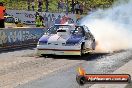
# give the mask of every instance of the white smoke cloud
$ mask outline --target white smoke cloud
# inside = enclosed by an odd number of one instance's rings
[[[99,10],[95,12],[94,12],[87,16],[82,19],[81,24],[84,25],[88,26],[91,31],[95,37],[95,38],[97,42],[97,46],[96,50],[99,51],[103,51],[107,52],[119,50],[123,49],[127,49],[132,48],[132,10],[132,0],[128,0],[126,3],[119,1],[118,3],[117,5],[117,1],[112,8],[105,10]]]

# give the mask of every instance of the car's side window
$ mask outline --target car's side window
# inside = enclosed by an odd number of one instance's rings
[[[92,34],[90,33],[92,32],[86,32],[86,36],[85,39],[87,40],[92,39],[93,41],[94,38]]]
[[[87,26],[83,26],[84,30],[87,32],[89,32],[89,28]]]
[[[79,26],[77,26],[73,32],[73,34],[77,35],[84,36],[85,34],[83,27]]]
[[[85,34],[85,40],[88,40],[89,38],[89,33],[87,31]]]

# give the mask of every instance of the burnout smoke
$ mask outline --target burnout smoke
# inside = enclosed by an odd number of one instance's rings
[[[90,30],[93,34],[94,35],[97,42],[96,52],[97,51],[110,52],[123,49],[127,49],[132,48],[132,10],[132,0],[128,0],[128,2],[126,3],[121,3],[121,2],[117,4],[111,8],[106,10],[99,10],[95,12],[94,12],[87,16],[82,19],[81,24],[84,25],[88,26]]]

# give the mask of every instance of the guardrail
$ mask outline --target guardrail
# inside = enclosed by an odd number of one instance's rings
[[[11,49],[18,48],[26,47],[31,46],[33,46],[37,44],[38,40],[44,33],[46,29],[42,28],[6,28],[4,29],[0,29],[0,51]]]

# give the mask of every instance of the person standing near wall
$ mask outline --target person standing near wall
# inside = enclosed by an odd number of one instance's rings
[[[48,27],[48,18],[46,14],[46,12],[43,16],[44,21],[44,25],[47,29]]]
[[[32,2],[32,10],[34,11],[35,6],[35,2],[33,0]]]
[[[45,1],[46,11],[44,12],[48,12],[49,2],[49,0],[47,0]]]
[[[79,8],[80,10],[79,6],[80,8],[78,0],[75,5],[75,8],[76,14],[79,14]]]
[[[0,2],[0,28],[5,28],[4,19],[4,15],[6,10],[2,2]]]
[[[61,18],[60,14],[57,18],[56,20],[55,18],[55,24],[60,24],[61,22]]]
[[[60,1],[58,1],[58,7],[57,8],[59,13],[60,11]]]
[[[35,21],[36,27],[40,27],[40,21],[39,14],[40,13],[36,12],[35,17]]]
[[[29,12],[30,10],[30,0],[27,0],[28,10]]]
[[[65,4],[63,0],[60,0],[60,6],[61,12],[63,12],[65,8]]]
[[[75,7],[74,9],[76,2],[75,4],[74,0],[72,0],[71,5],[71,11],[74,15],[75,11]]]
[[[44,20],[42,16],[37,12],[36,13],[36,20],[35,18],[36,27],[41,27],[44,26],[42,27],[46,26],[44,24]]]
[[[83,12],[84,6],[82,2],[80,4],[80,13],[82,16]]]
[[[40,27],[45,27],[44,20],[43,16],[41,15],[39,15],[40,23]]]
[[[38,0],[38,12],[42,12],[42,4],[43,6],[42,0]]]

